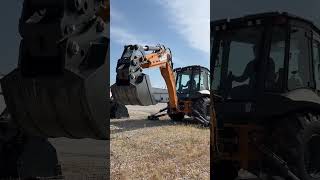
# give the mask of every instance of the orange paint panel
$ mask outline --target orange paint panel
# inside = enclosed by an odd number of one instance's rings
[[[178,104],[178,99],[176,89],[176,84],[174,75],[173,70],[170,64],[171,59],[166,58],[169,57],[167,53],[163,51],[158,51],[160,52],[156,52],[149,54],[145,55],[145,59],[146,63],[142,64],[141,67],[145,69],[146,68],[159,67],[161,74],[165,81],[168,90],[169,98],[169,105],[170,109],[175,110],[177,110]],[[161,58],[161,57],[166,57],[162,59]]]

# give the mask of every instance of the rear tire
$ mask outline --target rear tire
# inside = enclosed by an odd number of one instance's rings
[[[280,121],[276,121],[273,125],[273,130],[271,129],[274,133],[272,133],[271,139],[274,145],[273,150],[288,163],[290,170],[298,176],[302,180],[320,180],[320,116],[309,112],[302,113],[297,113],[291,116]]]
[[[192,103],[192,115],[194,116],[195,120],[199,121],[206,126],[208,126],[210,122],[210,111],[209,113],[210,107],[210,98],[208,97],[201,97],[197,99]],[[198,118],[200,114],[203,118],[198,119]]]

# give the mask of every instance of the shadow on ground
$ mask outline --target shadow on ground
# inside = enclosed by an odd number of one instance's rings
[[[135,130],[144,128],[157,127],[165,126],[184,125],[192,125],[196,127],[203,128],[203,126],[196,121],[191,118],[187,118],[182,121],[174,121],[169,119],[163,120],[158,120],[138,119],[119,119],[111,120],[110,124],[111,134],[122,132]]]
[[[143,128],[151,127],[170,126],[177,124],[177,122],[169,120],[156,120],[138,119],[120,119],[115,120],[111,120],[110,124],[111,126],[111,134],[116,133],[122,132],[135,130]]]

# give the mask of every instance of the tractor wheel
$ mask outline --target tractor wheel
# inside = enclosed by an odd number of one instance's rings
[[[273,142],[273,150],[288,163],[290,170],[295,174],[302,180],[320,180],[320,117],[318,114],[314,114],[307,112],[302,113],[297,113],[291,116],[280,121],[274,123],[273,128],[273,132],[271,138]]]
[[[184,114],[182,113],[178,113],[172,114],[168,113],[168,114],[171,119],[171,120],[176,121],[182,121],[184,118]]]
[[[197,99],[193,102],[192,109],[192,114],[195,120],[200,121],[203,125],[208,126],[210,122],[210,111],[209,113],[210,107],[210,98],[208,97],[202,97]]]

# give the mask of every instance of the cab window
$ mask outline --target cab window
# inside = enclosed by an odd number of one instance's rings
[[[289,60],[288,81],[288,89],[291,90],[300,88],[309,87],[310,85],[310,81],[309,60],[309,53],[308,48],[309,44],[309,40],[306,35],[308,33],[305,29],[298,27],[292,27],[290,35],[290,47]]]
[[[267,61],[265,82],[265,86],[267,90],[274,91],[281,90],[283,86],[284,81],[284,68],[285,52],[286,36],[286,32],[285,28],[279,27],[274,27],[272,30],[272,37],[271,42],[270,53]]]

